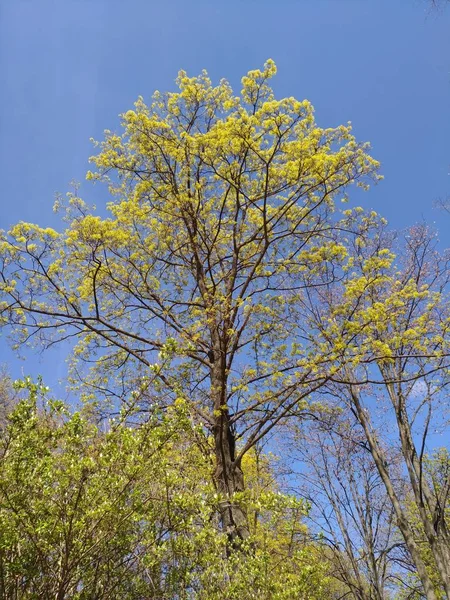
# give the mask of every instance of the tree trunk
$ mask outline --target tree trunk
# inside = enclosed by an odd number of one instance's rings
[[[412,559],[417,570],[418,575],[423,587],[425,597],[429,600],[437,600],[433,585],[427,572],[424,562],[423,562],[410,525],[396,493],[376,438],[372,433],[366,413],[361,403],[357,392],[351,386],[350,391],[355,414],[364,431],[369,447],[373,459],[394,509],[397,520],[397,524],[401,532]]]
[[[249,537],[249,529],[246,509],[239,500],[234,497],[236,493],[243,492],[245,488],[243,473],[240,465],[235,459],[235,435],[230,426],[228,411],[223,410],[221,415],[217,417],[214,429],[215,452],[216,464],[215,475],[218,491],[221,497],[220,504],[220,513],[223,529],[227,534],[231,547],[238,547],[242,541]]]
[[[236,460],[236,438],[235,433],[230,423],[230,416],[227,404],[227,378],[224,358],[220,358],[220,351],[214,353],[219,357],[217,361],[213,359],[211,367],[211,392],[214,409],[214,424],[213,428],[215,457],[215,478],[218,491],[220,495],[220,514],[223,531],[227,534],[229,541],[229,548],[239,547],[242,541],[246,540],[250,534],[246,508],[240,500],[235,498],[235,494],[245,491],[244,478],[240,462]]]
[[[400,434],[403,455],[406,463],[411,485],[419,514],[424,530],[425,535],[436,563],[436,567],[442,581],[447,597],[450,598],[450,573],[449,550],[440,538],[439,533],[434,527],[424,502],[424,495],[428,500],[429,510],[435,508],[431,505],[433,501],[427,483],[423,481],[422,471],[412,438],[411,431],[405,415],[403,420],[398,418],[398,426]]]
[[[432,516],[435,511],[435,504],[436,500],[433,496],[423,475],[422,464],[415,447],[409,419],[406,409],[406,401],[401,389],[396,390],[389,380],[396,378],[396,373],[391,374],[384,369],[379,368],[385,380],[389,395],[395,412],[402,453],[407,469],[412,490],[419,515],[431,551],[435,560],[437,570],[442,581],[447,597],[450,598],[450,553],[442,537],[445,537],[445,531],[440,532],[439,528],[433,527]]]

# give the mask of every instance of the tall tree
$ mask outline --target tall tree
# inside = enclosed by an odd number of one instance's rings
[[[111,381],[119,371],[124,388],[121,399],[142,399],[146,393],[166,405],[181,395],[191,400],[193,409],[214,436],[216,480],[223,499],[221,520],[233,544],[249,536],[246,513],[234,497],[245,489],[241,464],[243,455],[326,378],[300,343],[303,323],[295,304],[305,286],[312,285],[315,265],[328,264],[328,277],[333,280],[333,264],[345,251],[335,236],[347,224],[335,212],[335,199],[345,198],[345,188],[356,182],[363,186],[376,175],[378,163],[367,154],[367,144],[357,144],[349,126],[322,129],[315,122],[311,103],[290,98],[276,100],[268,82],[277,70],[270,59],[261,70],[250,71],[242,80],[242,94],[235,96],[226,80],[214,87],[205,72],[193,79],[180,71],[177,93],[156,93],[149,107],[141,99],[123,117],[123,135],[108,132],[92,161],[96,168],[87,178],[107,182],[112,196],[109,219],[94,215],[76,195],[69,196],[69,225],[64,233],[22,222],[14,227],[1,243],[2,319],[13,325],[22,342],[36,335],[47,345],[73,337],[77,338],[76,357],[97,361],[93,383],[100,388],[115,389]]]
[[[442,496],[435,494],[425,476],[424,461],[432,433],[448,430],[446,411],[450,349],[449,344],[449,307],[447,291],[449,278],[448,255],[437,253],[435,235],[421,225],[408,231],[402,242],[395,243],[400,252],[397,259],[392,251],[392,242],[383,230],[371,240],[358,240],[350,261],[351,265],[339,286],[326,286],[320,291],[321,303],[316,302],[311,325],[319,348],[328,347],[337,369],[329,390],[358,422],[381,479],[395,511],[397,522],[428,598],[434,599],[436,595],[408,516],[404,487],[398,488],[385,448],[395,446],[401,458],[408,492],[414,500],[421,525],[446,595],[450,598],[450,579],[449,532],[446,513],[442,506]]]

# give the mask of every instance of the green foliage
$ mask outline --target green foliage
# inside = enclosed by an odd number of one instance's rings
[[[313,558],[318,551],[307,542],[302,519],[306,510],[304,503],[282,494],[277,489],[267,458],[248,456],[249,486],[245,499],[253,525],[247,547],[227,557],[227,540],[217,527],[219,497],[212,482],[210,457],[194,442],[201,433],[193,428],[184,403],[180,402],[164,415],[155,413],[149,421],[136,427],[120,421],[110,421],[96,425],[80,412],[71,412],[64,403],[47,398],[47,388],[28,379],[17,384],[27,394],[8,416],[6,433],[1,443],[0,487],[0,597],[6,600],[44,598],[98,599],[191,598],[208,600],[264,598],[270,599],[322,598],[327,586],[324,568]]]
[[[113,197],[108,204],[108,218],[98,215],[75,192],[57,206],[66,210],[67,229],[61,232],[29,223],[17,223],[1,240],[0,319],[13,326],[16,345],[39,339],[45,344],[76,336],[75,358],[95,364],[94,389],[125,390],[121,397],[135,395],[132,401],[143,404],[151,388],[153,396],[160,391],[164,403],[183,392],[212,419],[219,408],[209,401],[211,360],[218,361],[219,347],[226,364],[228,381],[222,381],[231,413],[239,406],[252,421],[255,438],[265,428],[253,407],[268,406],[273,420],[318,382],[314,370],[323,357],[310,356],[301,344],[303,316],[299,314],[299,290],[309,287],[324,270],[333,280],[331,266],[345,263],[346,251],[337,231],[362,234],[368,225],[339,211],[350,185],[366,187],[371,180],[377,180],[379,163],[370,156],[367,144],[357,142],[349,124],[330,129],[318,126],[311,103],[293,98],[276,99],[270,83],[277,69],[270,59],[261,70],[253,70],[243,77],[241,94],[235,94],[226,80],[214,86],[205,72],[193,78],[180,71],[176,93],[155,93],[148,106],[140,97],[133,108],[122,116],[122,133],[105,132],[105,140],[98,143],[89,180],[106,182]]]

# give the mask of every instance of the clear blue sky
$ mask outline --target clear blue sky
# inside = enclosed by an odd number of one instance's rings
[[[55,191],[65,192],[71,179],[83,181],[91,148],[89,137],[100,138],[104,128],[117,129],[118,114],[129,109],[138,95],[148,98],[155,89],[169,90],[180,67],[195,75],[205,67],[215,80],[225,76],[238,89],[240,77],[248,69],[260,67],[268,57],[275,59],[279,70],[274,86],[278,95],[311,99],[320,126],[333,126],[352,120],[357,138],[372,142],[374,156],[381,161],[385,180],[357,201],[386,215],[393,227],[403,228],[423,218],[438,225],[443,243],[450,245],[450,218],[432,209],[434,200],[450,195],[450,8],[433,14],[424,0],[160,0],[0,0],[0,141],[1,197],[0,228],[7,228],[19,219],[58,227],[52,208]],[[53,356],[41,363],[31,355],[23,368],[26,373],[43,373],[50,385],[65,374],[63,357]],[[13,361],[4,339],[0,339],[0,361],[10,361],[13,375],[17,377],[23,365]],[[87,201],[97,202],[100,190],[84,183],[81,194]]]

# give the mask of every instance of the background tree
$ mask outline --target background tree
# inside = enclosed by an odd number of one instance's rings
[[[133,427],[118,419],[95,426],[80,412],[72,412],[63,403],[50,398],[43,386],[27,380],[19,384],[27,394],[8,415],[6,431],[0,442],[0,598],[7,600],[24,600],[36,598],[113,600],[117,599],[142,600],[146,598],[207,600],[264,598],[287,599],[302,597],[317,599],[329,597],[330,585],[323,566],[318,560],[319,548],[309,542],[304,523],[305,503],[281,493],[273,475],[269,458],[264,454],[247,453],[248,487],[245,503],[251,522],[249,542],[253,551],[243,560],[239,554],[226,559],[227,537],[217,529],[217,494],[211,478],[210,460],[191,439],[196,435],[183,402],[179,402],[164,414],[159,413],[146,423]]]
[[[297,473],[293,475],[298,487],[298,493],[309,500],[312,508],[309,517],[318,536],[330,549],[328,556],[333,576],[342,582],[355,600],[383,600],[392,596],[398,578],[405,570],[398,565],[399,554],[403,562],[402,550],[403,542],[396,528],[393,508],[385,492],[383,483],[366,447],[366,442],[355,424],[348,420],[347,416],[332,411],[328,416],[315,424],[300,429],[290,443],[289,455],[299,462]]]
[[[404,245],[396,261],[384,230],[370,240],[357,240],[349,268],[341,286],[327,287],[320,291],[321,303],[315,303],[314,324],[319,347],[327,346],[336,363],[336,374],[328,390],[358,422],[378,471],[395,511],[397,522],[416,568],[426,596],[433,599],[436,595],[408,516],[404,487],[399,488],[396,484],[385,448],[395,445],[401,457],[408,493],[413,498],[424,533],[447,597],[450,595],[448,525],[440,500],[433,492],[425,475],[424,460],[432,432],[447,431],[447,393],[449,360],[448,335],[448,256],[437,254],[435,236],[423,227],[415,227],[405,236]]]
[[[318,371],[317,364],[327,361],[308,352],[299,341],[305,338],[297,300],[314,282],[314,267],[325,263],[330,281],[334,279],[333,265],[346,251],[336,238],[340,230],[348,227],[347,218],[335,212],[335,199],[345,198],[345,189],[355,181],[364,186],[375,176],[378,165],[367,153],[367,145],[356,143],[349,126],[324,129],[316,125],[310,103],[289,98],[276,100],[268,82],[277,70],[270,59],[262,70],[250,71],[242,80],[241,96],[235,96],[226,80],[213,87],[206,73],[192,79],[180,71],[177,93],[156,94],[150,107],[139,98],[134,109],[123,115],[123,135],[107,132],[93,161],[97,171],[88,174],[89,179],[107,181],[112,196],[108,218],[94,215],[76,195],[69,196],[69,226],[63,233],[22,222],[14,227],[1,243],[2,319],[13,326],[21,344],[36,336],[46,345],[76,337],[75,356],[95,363],[96,372],[91,382],[97,388],[112,390],[126,403],[149,397],[164,407],[182,395],[214,437],[216,482],[223,499],[220,517],[233,545],[249,536],[248,518],[236,498],[244,489],[242,459],[247,451],[326,380],[326,370]]]
[[[428,489],[434,498],[434,502],[444,513],[443,518],[436,519],[435,525],[438,530],[442,525],[442,520],[448,527],[450,516],[450,504],[448,499],[450,483],[450,465],[448,448],[443,447],[435,449],[431,455],[424,456],[422,464],[423,468],[423,476],[427,482]],[[415,501],[411,494],[407,495],[406,507],[408,512],[409,521],[414,531],[421,553],[422,558],[425,564],[430,577],[434,584],[439,598],[445,598],[446,594],[442,582],[433,554],[424,531],[424,527]],[[411,569],[410,581],[411,585],[418,584],[417,574]],[[419,592],[415,595],[419,597]]]

